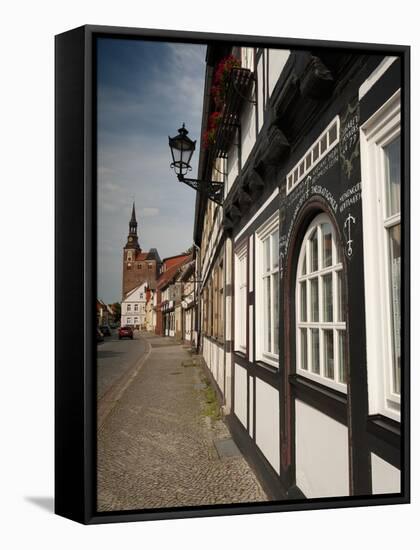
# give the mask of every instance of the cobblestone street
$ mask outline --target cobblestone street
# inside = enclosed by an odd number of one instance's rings
[[[230,439],[230,434],[224,422],[219,418],[213,390],[209,387],[204,370],[196,356],[192,356],[187,350],[172,339],[149,335],[141,335],[151,344],[151,353],[103,423],[98,433],[98,511],[108,511],[263,501],[267,498],[250,467]]]

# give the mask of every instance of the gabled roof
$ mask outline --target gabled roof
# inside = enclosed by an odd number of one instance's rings
[[[196,261],[192,260],[188,262],[182,267],[183,273],[182,271],[181,280],[185,281],[189,277],[194,273],[195,266],[195,262]]]
[[[173,265],[160,275],[157,281],[156,286],[157,289],[161,290],[170,284],[177,275],[181,267],[189,261],[191,260],[191,256],[186,257],[182,255],[179,262]]]
[[[148,283],[146,280],[139,285],[133,289],[128,292],[127,293],[124,297],[123,300],[123,302],[128,300],[134,293],[140,291],[143,286],[145,291],[148,285]]]
[[[158,253],[156,249],[154,248],[153,248],[149,250],[151,251],[145,251],[147,252],[141,251],[137,251],[135,255],[134,261],[140,261],[155,260],[155,261],[160,263],[160,258]]]

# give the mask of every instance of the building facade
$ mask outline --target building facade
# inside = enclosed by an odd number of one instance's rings
[[[401,484],[401,448],[400,421],[401,393],[400,280],[401,236],[400,213],[401,179],[401,68],[399,58],[326,50],[298,51],[212,46],[208,48],[203,114],[203,143],[200,154],[199,179],[225,181],[223,207],[197,194],[194,239],[200,250],[196,265],[200,276],[200,345],[206,363],[224,407],[226,419],[239,446],[254,466],[267,491],[275,498],[318,497],[399,493]],[[222,91],[214,79],[229,66]]]
[[[180,309],[182,291],[180,282],[178,278],[185,263],[191,260],[190,255],[186,253],[166,258],[162,262],[160,274],[156,284],[156,334],[163,336],[168,336],[181,338],[181,320]]]
[[[121,326],[131,326],[138,330],[146,330],[146,300],[148,288],[148,283],[146,281],[128,293],[121,304]]]
[[[160,268],[161,261],[157,250],[153,248],[148,251],[142,251],[139,242],[137,230],[138,225],[136,218],[135,205],[133,202],[131,218],[129,222],[129,231],[126,243],[123,250],[123,265],[122,288],[122,293],[123,301],[129,292],[130,292],[146,281],[151,288],[155,288],[156,281]]]
[[[182,332],[181,337],[184,342],[195,348],[197,343],[196,311],[197,307],[197,281],[195,277],[195,272],[196,264],[195,259],[191,259],[184,267],[179,277],[181,285],[181,300],[180,305],[181,317],[181,326]]]
[[[156,328],[156,290],[150,289],[152,288],[147,287],[146,292],[146,304],[145,308],[146,312],[146,320],[145,318],[146,331],[151,332],[155,332]]]

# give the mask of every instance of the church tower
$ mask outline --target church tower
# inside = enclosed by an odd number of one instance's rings
[[[158,273],[158,268],[160,264],[160,259],[157,250],[152,248],[150,251],[143,252],[139,244],[137,229],[138,225],[136,220],[135,203],[133,202],[131,218],[129,222],[129,230],[126,243],[123,250],[122,298],[124,300],[128,293],[146,281],[151,288],[155,288],[155,284]]]
[[[137,250],[141,253],[141,249],[138,242],[137,226],[138,226],[136,218],[135,207],[135,203],[133,202],[131,218],[129,224],[129,233],[127,238],[127,242],[125,246],[125,250]]]
[[[141,253],[141,249],[139,245],[137,229],[138,225],[136,219],[135,204],[133,201],[131,218],[129,222],[129,230],[126,243],[123,250],[123,286],[122,284],[123,297],[131,290],[135,287],[137,282],[136,261]]]

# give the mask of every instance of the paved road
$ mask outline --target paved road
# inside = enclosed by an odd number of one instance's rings
[[[144,338],[141,337],[138,331],[134,331],[134,340],[126,339],[119,340],[117,331],[112,329],[112,336],[105,338],[104,342],[98,344],[97,351],[97,395],[98,401],[105,393],[109,389],[144,356],[147,350],[147,344]]]
[[[145,336],[151,347],[151,352],[105,419],[98,433],[98,507],[99,511],[145,509],[168,507],[266,501],[267,497],[249,466],[239,451],[228,454],[218,452],[218,445],[226,445],[232,450],[230,434],[224,422],[213,415],[209,409],[207,393],[208,382],[200,361],[189,354],[186,349],[171,338],[151,336]]]

